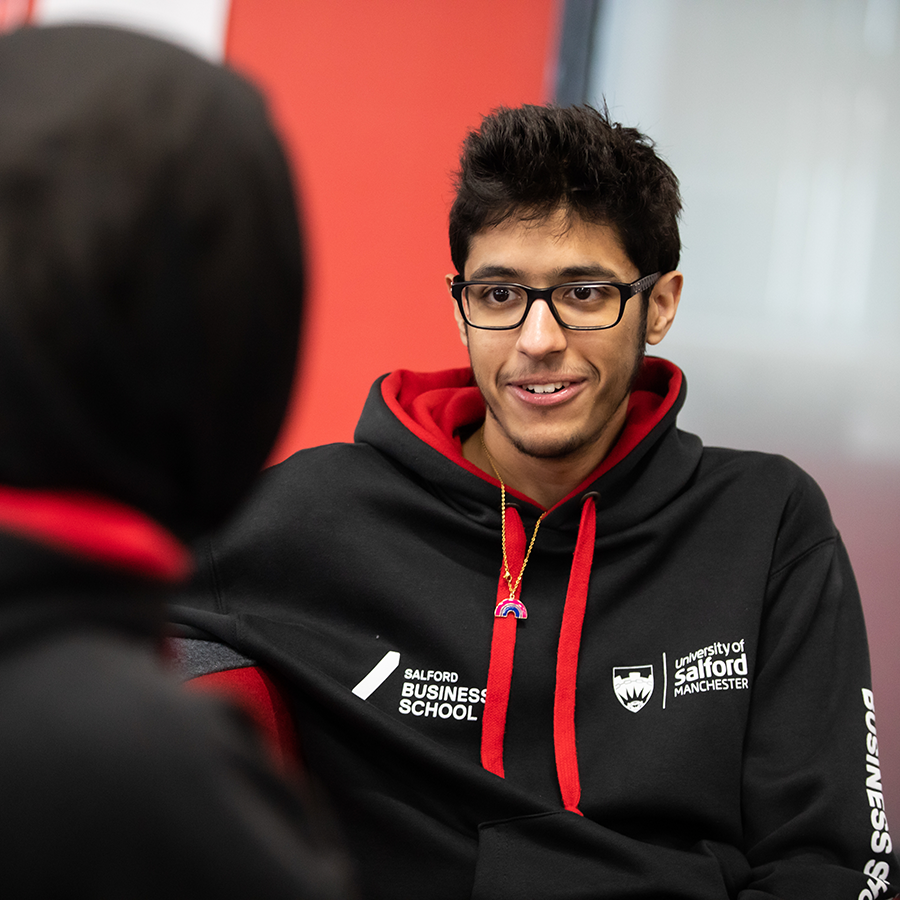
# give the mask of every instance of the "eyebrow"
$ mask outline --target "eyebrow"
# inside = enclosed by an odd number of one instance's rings
[[[556,271],[553,276],[565,279],[589,279],[602,280],[621,281],[621,276],[613,270],[598,264],[568,267]]]
[[[568,266],[548,273],[555,283],[562,283],[575,280],[622,281],[621,276],[608,268],[598,264],[578,266]],[[510,281],[521,281],[523,276],[519,270],[506,266],[489,264],[481,267],[473,272],[469,280],[498,279],[504,279]]]
[[[513,280],[520,277],[519,272],[513,268],[497,265],[486,265],[479,268],[472,273],[470,280],[478,280],[492,278],[501,278],[509,280]]]

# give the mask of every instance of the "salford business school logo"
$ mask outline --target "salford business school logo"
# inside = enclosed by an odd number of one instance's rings
[[[628,710],[635,713],[641,710],[646,704],[653,693],[654,685],[653,666],[649,665],[637,666],[614,667],[612,671],[613,688],[620,703]]]

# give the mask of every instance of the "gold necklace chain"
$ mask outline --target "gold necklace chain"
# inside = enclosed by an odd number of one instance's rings
[[[480,432],[481,445],[494,472],[501,486],[501,538],[504,569],[504,576],[509,589],[509,601],[514,601],[516,591],[519,587],[542,521],[547,514],[546,510],[538,517],[522,566],[514,584],[509,567],[507,550],[505,517],[506,505],[506,491],[505,484],[486,446],[484,439],[484,431],[483,426]]]

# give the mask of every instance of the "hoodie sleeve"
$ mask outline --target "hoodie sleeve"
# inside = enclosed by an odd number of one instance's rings
[[[865,626],[860,601],[850,563],[839,535],[819,542],[773,568],[769,581],[745,748],[742,803],[746,853],[752,870],[750,884],[740,895],[743,900],[766,897],[855,898],[866,900],[895,897],[900,891],[900,879],[885,811]],[[793,529],[794,524],[789,513],[784,529]],[[790,538],[782,536],[779,541],[790,545]]]

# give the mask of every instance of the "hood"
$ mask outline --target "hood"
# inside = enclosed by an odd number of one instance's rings
[[[255,479],[277,434],[293,378],[304,284],[297,218],[289,170],[259,93],[235,73],[154,38],[111,28],[73,26],[25,29],[0,38],[0,481],[13,489],[107,498],[142,511],[187,541],[222,522]]]
[[[178,584],[193,572],[193,561],[187,548],[162,526],[138,510],[100,497],[69,492],[45,492],[0,486],[0,531],[19,540],[5,542],[1,570],[8,588],[10,573],[15,572],[14,581],[42,581],[39,572],[45,574],[47,559],[43,558],[38,566],[29,566],[27,561],[33,554],[22,554],[23,541],[39,544],[47,550],[59,552],[85,566],[96,565],[128,576]]]
[[[457,474],[460,468],[493,486],[498,482],[462,456],[462,440],[484,420],[485,406],[469,367],[430,373],[418,373],[400,369],[386,376],[374,385],[355,434],[356,441],[370,444],[417,472],[437,486],[455,490],[465,489]],[[552,509],[560,509],[600,479],[604,490],[612,488],[653,448],[661,434],[673,428],[686,394],[686,381],[680,368],[663,359],[647,356],[631,393],[625,426],[607,457],[576,489]],[[533,500],[508,487],[509,494],[534,506]],[[454,463],[454,467],[446,467],[446,459]]]

